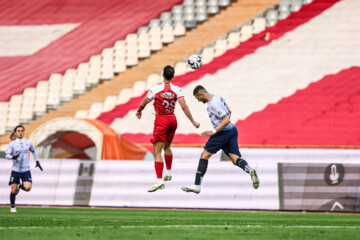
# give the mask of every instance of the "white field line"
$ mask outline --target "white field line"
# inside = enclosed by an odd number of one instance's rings
[[[39,229],[136,229],[157,228],[261,228],[265,227],[272,228],[282,228],[280,229],[289,228],[293,228],[316,229],[360,229],[360,226],[315,226],[278,226],[256,225],[241,225],[243,226],[237,225],[141,225],[137,226],[71,226],[65,227],[67,226],[55,226],[51,227],[41,226],[28,226],[0,227],[0,230],[17,230],[22,229],[26,230]]]

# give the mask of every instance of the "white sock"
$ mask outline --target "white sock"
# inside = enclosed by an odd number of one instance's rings
[[[166,174],[171,174],[171,168],[170,170],[166,169]]]
[[[250,173],[250,171],[253,169],[251,168],[250,168],[247,164],[245,167],[245,172]]]
[[[157,183],[163,184],[161,183],[163,183],[163,179],[161,178],[157,178]]]

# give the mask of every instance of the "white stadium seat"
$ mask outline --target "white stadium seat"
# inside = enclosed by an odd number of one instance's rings
[[[76,77],[75,75],[73,86],[73,94],[77,95],[82,94],[86,91],[86,81],[85,79],[87,78],[78,75]]]
[[[179,26],[175,26],[174,31],[174,35],[177,36],[184,36],[186,33],[186,28],[182,25],[177,25]]]
[[[103,58],[104,57],[108,56],[113,57],[114,52],[114,48],[106,48],[104,49],[103,50],[101,54]]]
[[[214,48],[211,47],[207,47],[202,50],[202,55],[201,53],[202,60],[204,64],[208,63],[212,61],[214,57]]]
[[[240,32],[233,32],[229,33],[227,40],[228,38],[228,49],[231,49],[237,47],[240,43]]]
[[[162,79],[160,74],[150,74],[147,79],[146,82],[146,84],[145,89],[147,90],[151,88],[160,83],[161,83]]]
[[[88,118],[88,111],[86,110],[78,110],[75,115],[75,118],[79,118],[84,119]]]
[[[118,58],[120,59],[115,58],[114,65],[114,72],[116,73],[120,73],[125,72],[126,68],[125,59]]]
[[[174,69],[175,71],[175,76],[176,76],[182,75],[188,72],[188,66],[187,62],[177,62],[179,63],[175,63]]]
[[[111,80],[114,76],[114,71],[112,63],[111,65],[103,66],[101,68],[100,79],[107,80]]]
[[[8,144],[4,144],[0,146],[0,151],[1,151],[5,152],[8,146]],[[1,133],[1,129],[0,127],[0,131]]]
[[[251,38],[253,33],[253,29],[252,25],[244,25],[241,27],[240,34],[240,41],[242,42],[246,41]]]
[[[135,83],[133,87],[132,96],[133,97],[137,97],[143,94],[145,90],[146,82],[147,81],[139,81],[135,82]]]
[[[34,108],[33,110],[36,116],[42,116],[46,111],[47,110],[46,105],[47,101],[48,91],[49,82],[47,81],[39,81],[36,88],[36,94]]]
[[[165,43],[170,43],[174,41],[174,37],[173,28],[171,27],[166,27],[162,28],[162,33],[161,31],[162,37],[162,42]]]
[[[91,119],[95,119],[101,114],[103,106],[103,103],[101,102],[97,102],[92,104],[88,113],[88,118]]]
[[[136,66],[138,63],[138,55],[137,50],[133,49],[135,50],[131,50],[127,51],[126,55],[126,59],[125,62],[126,66]]]
[[[253,25],[253,32],[254,34],[262,32],[266,27],[266,22],[265,18],[255,18]]]
[[[104,103],[103,108],[103,112],[111,111],[116,105],[117,104],[118,96],[114,95],[116,96],[107,96]]]
[[[129,101],[132,96],[132,89],[130,88],[124,88],[126,89],[122,89],[118,97],[118,100],[117,105],[119,104],[123,104]]]
[[[218,41],[217,39],[214,47],[215,51],[214,56],[217,57],[221,55],[227,51],[227,39],[218,39]]]
[[[89,63],[83,63],[79,64],[79,65],[77,69],[77,75],[82,76],[87,76],[89,72]]]

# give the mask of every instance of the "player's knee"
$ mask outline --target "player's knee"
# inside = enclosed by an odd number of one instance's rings
[[[31,185],[30,187],[26,187],[24,186],[25,191],[28,192],[31,190]]]
[[[204,159],[209,159],[210,158],[212,154],[208,152],[204,151],[201,155],[201,158]]]
[[[16,194],[17,191],[16,188],[11,188],[11,192],[12,194]]]
[[[160,152],[158,149],[154,149],[153,152],[154,156],[162,154],[161,153],[162,148],[161,150],[160,148]]]

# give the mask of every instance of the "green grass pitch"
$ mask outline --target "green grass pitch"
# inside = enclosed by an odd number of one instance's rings
[[[239,212],[205,211],[158,210],[108,209],[47,208],[24,208],[20,206],[17,213],[10,213],[10,207],[0,207],[0,239],[8,240],[13,239],[40,240],[89,239],[154,239],[158,240],[165,239],[169,240],[182,239],[204,239],[208,240],[215,239],[294,239],[359,239],[360,233],[360,215],[340,214],[299,213],[277,212]]]

